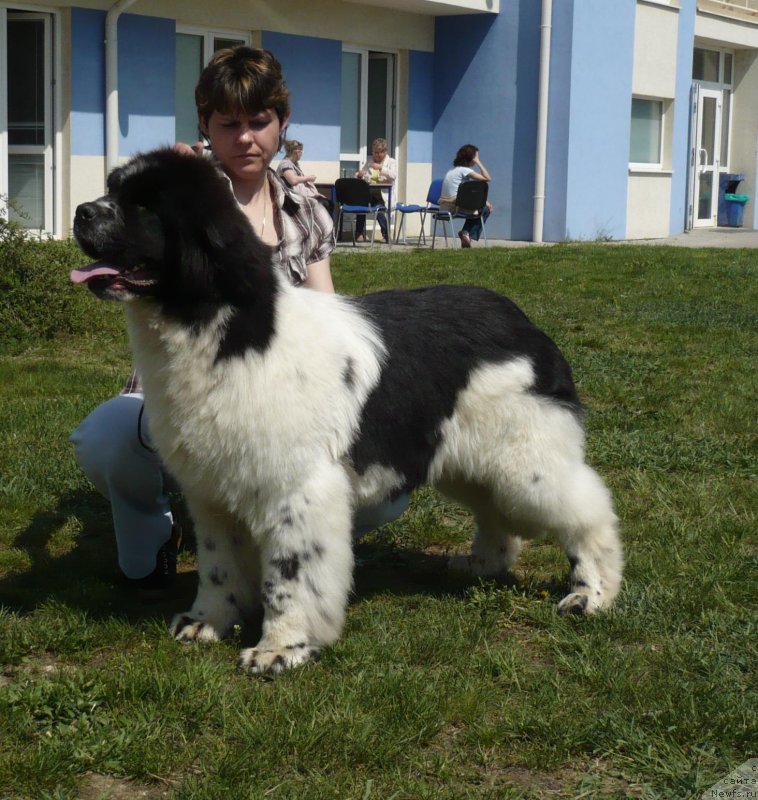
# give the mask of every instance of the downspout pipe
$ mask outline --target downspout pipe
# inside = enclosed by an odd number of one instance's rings
[[[533,217],[533,241],[537,243],[543,242],[546,173],[547,141],[549,99],[550,57],[552,22],[552,0],[542,0],[540,56],[538,104],[537,136]]]
[[[106,15],[105,26],[105,89],[106,93],[105,118],[105,134],[106,176],[118,164],[119,146],[119,114],[118,91],[118,38],[117,33],[118,19],[123,12],[137,0],[119,0],[111,6]]]

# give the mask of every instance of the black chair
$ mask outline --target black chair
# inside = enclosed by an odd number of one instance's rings
[[[426,205],[397,203],[394,210],[397,216],[395,216],[395,231],[394,242],[398,243],[401,232],[403,236],[403,243],[406,244],[405,229],[405,215],[419,213],[421,216],[421,232],[419,238],[419,244],[426,243],[424,227],[427,213],[438,210],[438,204],[442,189],[443,179],[436,179],[431,182],[429,187],[426,199]]]
[[[470,180],[461,182],[456,197],[454,210],[437,210],[433,216],[434,224],[433,228],[432,249],[434,248],[436,235],[437,221],[442,222],[446,246],[447,244],[447,230],[445,223],[449,224],[453,245],[456,237],[453,220],[458,219],[466,220],[475,219],[480,219],[482,224],[482,233],[484,234],[485,246],[487,246],[484,212],[486,208],[489,186],[489,182],[482,180]]]
[[[358,178],[340,178],[335,183],[335,193],[338,209],[337,231],[341,231],[344,215],[353,215],[352,234],[353,247],[356,245],[355,234],[355,222],[357,215],[373,216],[374,224],[372,232],[371,245],[373,247],[376,231],[378,226],[377,219],[379,213],[386,213],[387,209],[384,203],[375,203],[372,199],[371,186],[363,180]]]

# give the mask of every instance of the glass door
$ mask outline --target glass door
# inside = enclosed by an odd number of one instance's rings
[[[701,87],[698,95],[695,124],[696,135],[695,152],[695,202],[693,223],[695,227],[715,226],[717,217],[721,147],[721,121],[722,91]]]
[[[383,137],[387,141],[389,154],[394,157],[395,125],[395,56],[390,53],[371,52],[360,48],[345,47],[342,54],[340,172],[341,177],[351,176],[367,159],[374,139]]]
[[[365,147],[366,129],[368,58],[368,51],[345,49],[342,54],[341,85],[340,171],[340,177],[352,177],[366,159],[367,151]]]

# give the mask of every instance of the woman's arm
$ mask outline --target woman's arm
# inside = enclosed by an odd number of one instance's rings
[[[473,162],[479,169],[479,173],[475,172],[469,175],[469,178],[474,178],[474,179],[490,181],[491,177],[487,170],[484,166],[479,158],[478,154],[474,157]]]
[[[280,174],[291,187],[300,184],[310,182],[315,182],[317,176],[313,175],[300,175],[296,173],[294,169],[286,169]]]
[[[397,165],[395,160],[389,157],[386,157],[382,165],[379,178],[379,181],[385,183],[394,183],[397,176]]]
[[[330,265],[329,256],[324,259],[308,265],[308,272],[307,277],[303,284],[304,287],[333,294],[335,291],[330,270]]]

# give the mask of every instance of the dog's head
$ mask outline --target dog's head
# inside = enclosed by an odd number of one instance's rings
[[[108,194],[92,202],[81,204],[76,211],[73,232],[79,245],[96,263],[72,272],[71,277],[75,283],[86,282],[91,290],[100,297],[127,301],[149,297],[161,303],[166,311],[184,317],[200,308],[254,301],[262,291],[271,292],[273,285],[270,249],[259,241],[247,219],[236,203],[227,179],[210,160],[164,148],[138,156],[108,175]]]

